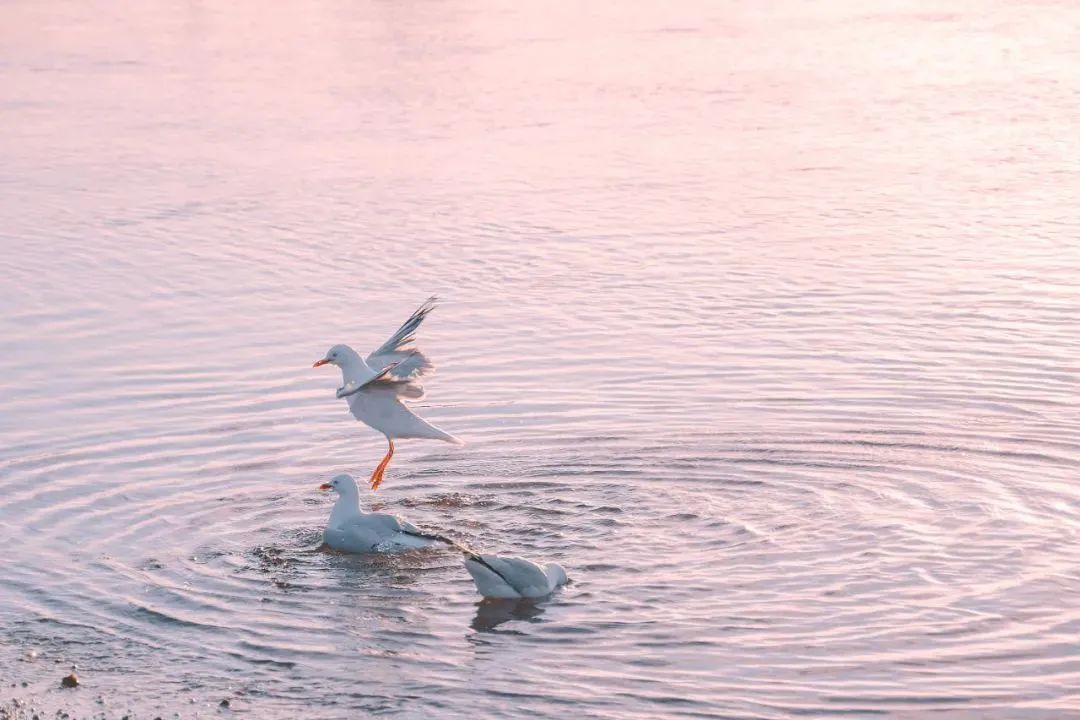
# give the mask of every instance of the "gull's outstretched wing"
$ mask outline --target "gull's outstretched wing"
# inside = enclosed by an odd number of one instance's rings
[[[419,399],[423,397],[423,389],[417,384],[412,383],[409,379],[397,380],[393,379],[392,373],[400,366],[403,361],[397,361],[388,365],[367,380],[348,383],[337,390],[337,399],[346,398],[356,394],[376,384],[385,389],[393,388],[397,390],[396,394],[411,399]]]
[[[413,380],[434,373],[435,365],[420,351],[409,347],[415,339],[416,332],[426,317],[436,306],[437,298],[433,295],[417,309],[386,342],[368,356],[365,362],[376,371],[396,363],[387,376],[394,380]]]

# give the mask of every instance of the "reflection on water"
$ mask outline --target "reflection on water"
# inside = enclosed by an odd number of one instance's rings
[[[508,599],[506,600],[484,600],[476,604],[476,615],[471,624],[471,628],[479,632],[492,632],[501,625],[511,620],[529,621],[542,615],[544,611],[544,603],[529,599]]]
[[[191,716],[230,698],[234,711],[261,718],[354,717],[365,712],[415,717],[897,717],[1064,718],[1080,707],[1076,630],[1080,625],[1080,418],[1078,147],[1079,8],[1069,2],[990,4],[981,2],[663,3],[312,2],[286,5],[61,2],[0,6],[0,275],[0,682],[78,715]],[[445,298],[420,335],[439,368],[421,414],[469,442],[463,449],[402,442],[383,489],[363,502],[481,549],[564,564],[574,583],[541,604],[479,603],[457,552],[446,549],[362,559],[319,549],[330,502],[313,488],[339,471],[366,478],[383,453],[380,437],[353,421],[311,362],[335,341],[374,348],[429,294]],[[77,662],[87,691],[56,696],[54,669]]]

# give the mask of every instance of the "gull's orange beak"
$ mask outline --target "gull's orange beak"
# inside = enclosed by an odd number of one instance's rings
[[[324,358],[315,362],[311,367],[316,368],[326,364],[330,361],[325,358]]]
[[[328,491],[333,487],[328,483],[324,483],[320,485],[318,489],[322,491]]]

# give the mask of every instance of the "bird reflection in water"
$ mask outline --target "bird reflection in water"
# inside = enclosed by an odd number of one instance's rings
[[[489,599],[480,601],[476,604],[477,612],[471,624],[472,629],[481,632],[494,632],[498,626],[511,620],[520,620],[527,621],[540,616],[545,612],[544,604],[532,599],[515,598],[517,599]]]

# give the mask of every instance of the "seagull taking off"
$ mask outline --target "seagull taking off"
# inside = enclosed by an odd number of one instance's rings
[[[434,366],[426,355],[411,346],[420,325],[435,306],[436,298],[432,297],[419,307],[384,344],[364,358],[348,345],[335,345],[328,350],[325,357],[315,362],[313,367],[331,364],[340,368],[344,384],[337,391],[337,398],[345,398],[355,418],[384,434],[388,441],[388,450],[369,480],[370,488],[375,491],[382,481],[387,466],[394,455],[394,439],[421,438],[440,440],[460,445],[461,440],[416,416],[402,400],[420,400],[425,394],[420,380],[434,373]]]

